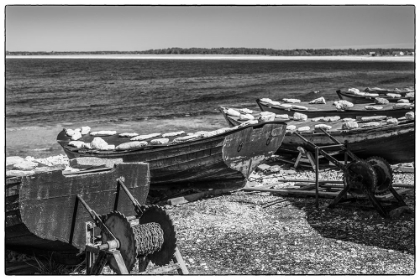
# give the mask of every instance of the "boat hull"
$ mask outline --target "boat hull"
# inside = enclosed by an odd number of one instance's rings
[[[409,162],[413,162],[415,157],[415,133],[414,122],[409,123],[396,126],[391,126],[367,129],[362,129],[358,131],[332,131],[329,133],[341,143],[347,141],[349,150],[359,157],[363,159],[373,156],[380,156],[392,164]],[[302,139],[295,135],[288,132],[278,153],[297,153],[297,147],[301,146],[309,150],[312,148],[305,143]],[[336,144],[323,133],[301,133],[301,135],[318,146],[322,146]]]
[[[371,97],[357,96],[353,94],[342,92],[341,90],[337,90],[336,92],[338,96],[341,100],[346,100],[353,103],[354,104],[359,104],[374,103],[375,99],[375,97]],[[415,101],[414,100],[413,98],[404,98],[406,97],[394,98],[388,97],[384,95],[377,96],[386,99],[390,102],[392,103],[396,103],[401,99],[407,99],[411,102]]]
[[[415,125],[414,120],[396,125],[385,125],[373,128],[363,128],[352,130],[330,131],[329,133],[335,138],[342,143],[347,141],[349,150],[358,156],[365,159],[372,156],[378,156],[382,157],[392,164],[408,162],[413,162],[415,155]],[[281,146],[276,153],[279,154],[298,154],[297,147],[302,146],[311,151],[311,148],[300,138],[291,132],[287,132]],[[321,146],[335,144],[329,137],[322,133],[316,133],[312,132],[301,132],[301,135],[316,145]],[[230,126],[238,126],[241,122],[236,119],[226,115],[222,110],[223,115]]]
[[[81,196],[98,215],[104,215],[115,209],[128,216],[135,215],[134,207],[125,194],[117,195],[117,178],[124,178],[125,184],[131,193],[141,204],[145,204],[149,190],[150,178],[148,165],[144,163],[121,163],[111,168],[98,172],[89,172],[80,174],[64,175],[61,169],[29,176],[6,178],[5,239],[6,248],[24,252],[41,250],[63,254],[74,257],[76,253],[84,249],[86,244],[85,235],[85,222],[93,222],[91,217],[81,203],[78,202],[77,195]]]
[[[376,110],[354,109],[350,109],[343,111],[332,110],[324,109],[320,109],[312,111],[308,110],[284,109],[273,106],[268,105],[260,101],[260,99],[257,99],[257,103],[261,111],[266,111],[281,115],[286,114],[292,117],[295,112],[305,114],[309,118],[323,117],[332,116],[339,116],[342,118],[354,118],[368,116],[387,116],[397,118],[405,116],[406,112],[413,111],[413,109],[398,109]],[[324,105],[311,105],[314,107],[326,106]],[[364,106],[361,107],[364,108]]]
[[[82,157],[121,158],[125,162],[149,162],[151,177],[151,189],[174,188],[241,188],[252,171],[262,162],[275,153],[282,143],[286,129],[285,122],[272,122],[259,124],[242,128],[211,137],[185,143],[127,152],[96,152],[76,150],[67,145],[68,141],[62,131],[57,138],[69,158]],[[119,140],[117,135],[116,137],[104,138],[109,144]],[[91,136],[86,136],[84,142],[91,142]]]

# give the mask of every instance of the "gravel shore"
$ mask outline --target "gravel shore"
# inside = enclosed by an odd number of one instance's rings
[[[374,274],[415,274],[414,257],[415,253],[414,238],[414,211],[403,213],[397,219],[385,220],[372,208],[337,207],[332,209],[327,208],[332,199],[320,199],[320,208],[315,208],[315,199],[311,197],[302,198],[285,196],[278,203],[279,197],[269,192],[247,192],[240,190],[216,197],[211,197],[177,206],[161,203],[175,222],[179,248],[191,274],[229,275],[234,274],[281,274],[285,275],[304,274],[349,274],[353,275]],[[307,169],[294,169],[291,165],[278,162],[274,156],[269,163],[271,167],[269,172],[261,168],[251,175],[250,181],[261,186],[277,184],[282,188],[299,188],[292,182],[280,183],[279,180],[315,179],[315,173]],[[320,180],[342,180],[342,172],[332,167],[321,171]],[[31,256],[7,252],[6,257],[6,264],[34,260]],[[414,184],[414,173],[394,173],[394,183]],[[68,164],[68,158],[61,156],[40,159],[26,158],[47,164]],[[410,209],[414,210],[414,187],[404,194],[405,201]],[[70,269],[61,269],[52,274],[64,274],[75,273]]]

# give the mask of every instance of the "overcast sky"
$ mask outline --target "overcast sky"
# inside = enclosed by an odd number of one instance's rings
[[[6,51],[129,51],[177,47],[185,48],[198,47],[204,48],[233,47],[287,49],[320,48],[414,48],[415,6],[408,6],[165,6],[6,6]]]

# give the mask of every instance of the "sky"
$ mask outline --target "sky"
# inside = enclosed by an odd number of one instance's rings
[[[137,51],[175,47],[186,48],[202,48],[235,47],[285,49],[312,49],[327,48],[336,49],[357,48],[415,48],[415,5],[395,6],[385,5],[363,6],[346,5],[336,6],[287,6],[283,5],[257,6],[102,6],[20,6],[8,5],[5,9],[6,51]]]

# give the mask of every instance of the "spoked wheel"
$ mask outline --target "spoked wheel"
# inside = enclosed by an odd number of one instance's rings
[[[367,161],[361,160],[357,160],[352,162],[351,162],[346,165],[346,173],[344,177],[345,184],[349,186],[349,192],[356,194],[363,194],[367,192],[374,193],[376,188],[377,182],[377,178],[376,173],[374,169]]]
[[[381,194],[389,190],[392,185],[393,181],[393,173],[391,167],[388,162],[384,159],[383,158],[374,156],[367,159],[367,162],[372,166],[375,171],[377,179],[377,184],[375,190],[375,194]]]

